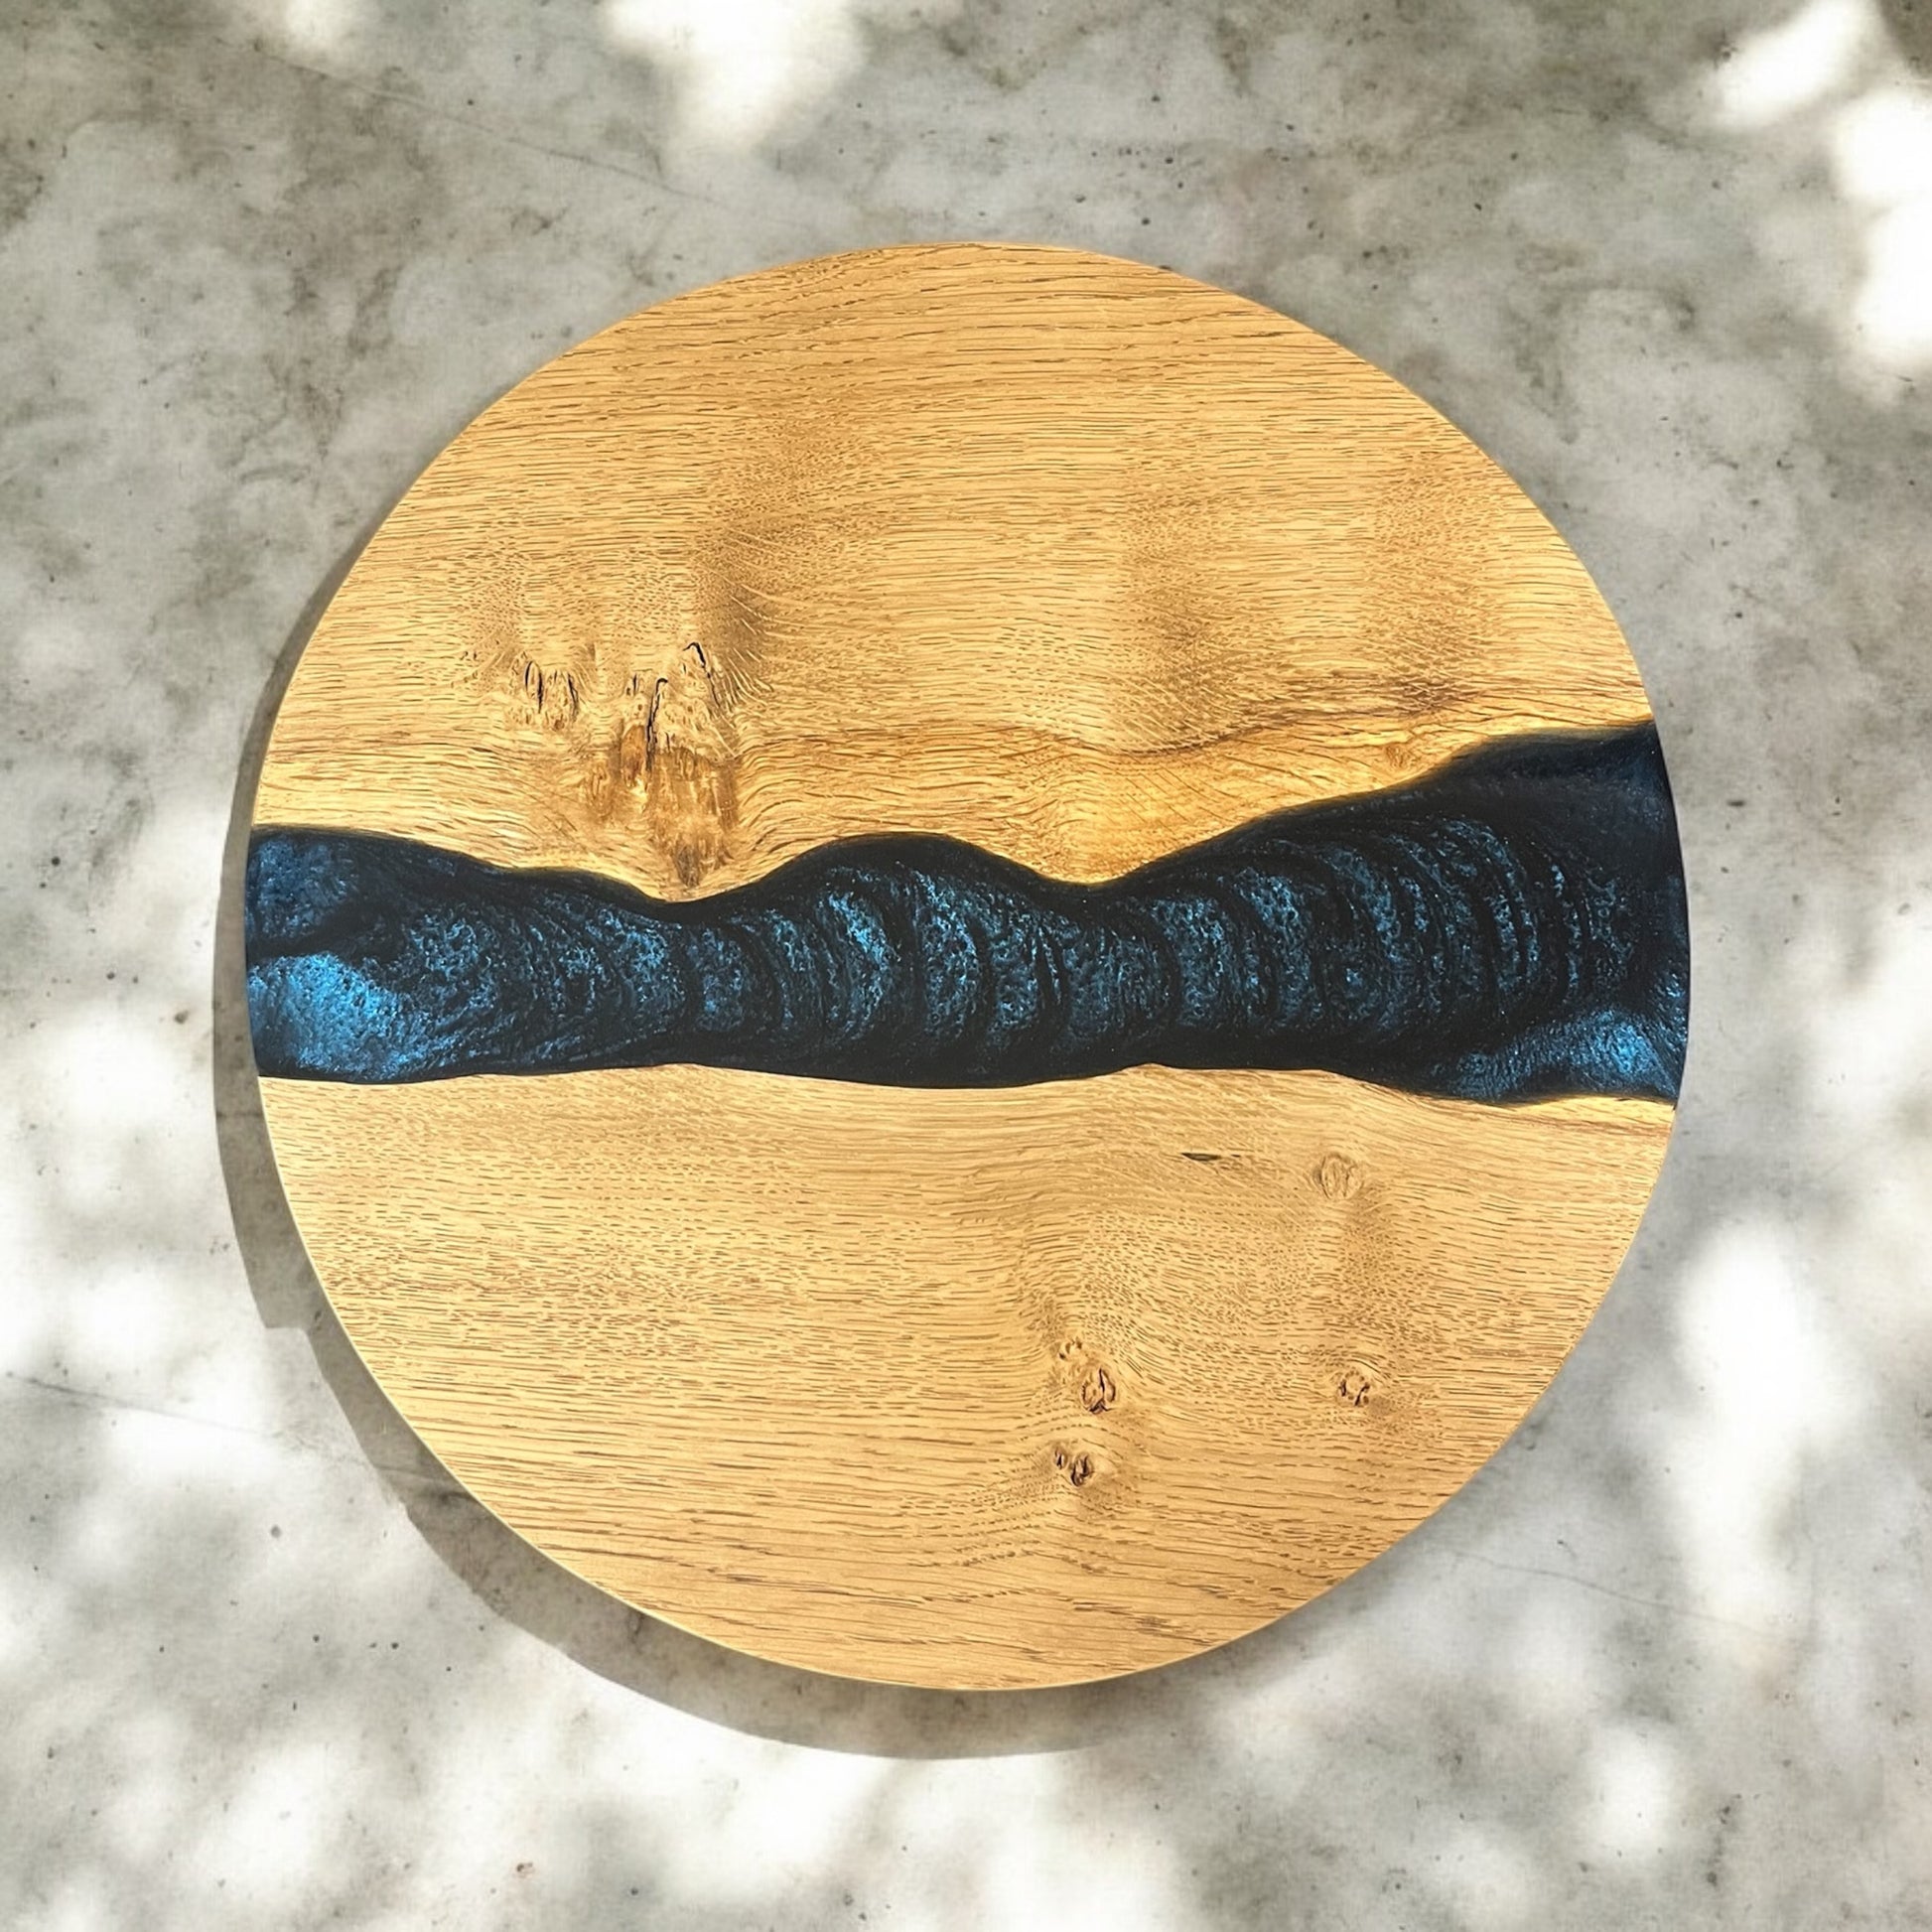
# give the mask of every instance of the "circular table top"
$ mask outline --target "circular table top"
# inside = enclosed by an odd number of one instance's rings
[[[1071,1683],[1173,1661],[1252,1630],[1348,1575],[1424,1518],[1496,1449],[1558,1368],[1620,1263],[1662,1160],[1683,1039],[1682,890],[1644,692],[1615,623],[1576,558],[1517,486],[1398,382],[1280,314],[1158,269],[1058,249],[936,245],[844,255],[752,275],[647,309],[541,368],[463,431],[383,522],[317,626],[282,704],[259,784],[249,888],[250,1000],[269,1127],[294,1216],[347,1333],[401,1413],[480,1501],[552,1558],[648,1612],[765,1658],[859,1677],[961,1688]],[[976,1017],[943,1036],[954,975]],[[1008,1025],[1023,942],[1029,1019]]]

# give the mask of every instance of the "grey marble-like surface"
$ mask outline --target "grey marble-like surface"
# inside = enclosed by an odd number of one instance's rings
[[[0,1212],[0,1923],[36,1928],[311,1926],[1801,1927],[1932,1925],[1932,1641],[1927,1533],[1932,1450],[1932,17],[1922,0],[1651,0],[1619,8],[1514,0],[963,4],[956,0],[7,0],[0,8],[0,645],[7,673]],[[278,664],[358,537],[464,420],[542,358],[648,300],[742,269],[854,244],[950,235],[1058,240],[1162,261],[1286,309],[1410,381],[1516,473],[1593,568],[1630,634],[1662,720],[1688,843],[1698,973],[1691,1075],[1667,1172],[1627,1268],[1569,1368],[1495,1464],[1404,1545],[1287,1624],[1190,1666],[1102,1691],[997,1702],[897,1697],[760,1668],[629,1617],[541,1564],[453,1492],[360,1377],[316,1301],[266,1169],[215,951],[234,791]]]

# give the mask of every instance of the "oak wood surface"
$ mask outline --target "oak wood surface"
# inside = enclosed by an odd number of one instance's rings
[[[1031,1089],[881,1089],[691,1066],[383,1087],[265,1081],[271,1131],[337,1310],[379,1382],[474,1494],[554,1557],[617,1593],[702,1634],[821,1671],[953,1687],[1072,1682],[1166,1662],[1251,1630],[1345,1575],[1417,1523],[1495,1449],[1583,1328],[1637,1224],[1670,1126],[1666,1106],[1591,1098],[1507,1108],[1400,1094],[1322,1073],[1142,1070]]]
[[[483,1501],[548,1553],[646,1609],[765,1656],[855,1675],[963,1687],[1075,1681],[1169,1661],[1263,1623],[1372,1557],[1467,1478],[1545,1386],[1614,1273],[1662,1159],[1669,1109],[1610,1099],[1504,1108],[1400,1095],[1319,1074],[1140,1071],[983,1093],[882,1089],[686,1067],[378,1088],[264,1081],[269,1124],[295,1217],[347,1331],[403,1414]],[[286,693],[262,773],[255,820],[403,834],[499,862],[595,869],[669,897],[721,891],[832,838],[892,829],[950,834],[1063,878],[1100,879],[1291,803],[1389,784],[1493,735],[1633,722],[1649,710],[1618,629],[1577,560],[1513,483],[1416,396],[1320,337],[1236,297],[1141,266],[1043,248],[891,249],[768,271],[646,310],[537,372],[462,433],[385,521],[325,615]]]
[[[1235,824],[1316,797],[1385,786],[1491,735],[1641,720],[1649,709],[1621,634],[1577,559],[1518,488],[1465,438],[1395,381],[1285,317],[1170,274],[1060,250],[886,250],[740,279],[645,310],[532,375],[456,439],[389,516],[326,614],[286,693],[259,790],[261,822],[354,826],[447,843],[501,863],[590,865],[659,895],[720,891],[832,838],[891,828],[949,834],[1063,878],[1104,878]]]

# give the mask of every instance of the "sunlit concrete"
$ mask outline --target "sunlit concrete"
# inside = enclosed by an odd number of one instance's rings
[[[1907,1927],[1932,1923],[1932,31],[1910,0],[1657,4],[900,4],[898,0],[402,7],[379,0],[21,0],[0,22],[0,638],[8,676],[0,1197],[0,1924],[33,1927]],[[1697,947],[1692,1066],[1665,1179],[1619,1284],[1551,1393],[1492,1466],[1414,1537],[1303,1614],[1197,1664],[1100,1691],[991,1701],[897,1696],[756,1666],[635,1617],[545,1567],[457,1493],[370,1387],[316,1297],[265,1159],[231,999],[235,796],[291,646],[373,520],[466,419],[539,360],[642,303],[734,272],[844,246],[937,235],[1057,240],[1164,262],[1289,310],[1411,382],[1505,464],[1568,533],[1619,613],[1656,700],[1685,829]]]

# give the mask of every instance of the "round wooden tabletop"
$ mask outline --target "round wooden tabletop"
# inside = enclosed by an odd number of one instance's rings
[[[1644,692],[1616,625],[1577,559],[1520,490],[1464,437],[1396,381],[1280,314],[1159,269],[1052,248],[933,245],[842,255],[744,277],[640,312],[540,369],[464,430],[388,516],[321,620],[282,704],[257,793],[249,891],[250,1000],[268,1123],[294,1216],[347,1333],[399,1411],[478,1499],[550,1557],[655,1616],[771,1660],[864,1678],[958,1688],[1066,1684],[1165,1664],[1251,1631],[1358,1569],[1448,1498],[1512,1431],[1580,1335],[1629,1242],[1663,1158],[1683,1041],[1682,887]],[[1030,1032],[987,1018],[1013,997],[989,905],[1029,946]],[[935,1035],[950,961],[991,986],[968,1033]],[[862,984],[910,1015],[890,1037],[825,1004]],[[763,962],[723,1007],[708,975],[731,948]]]

